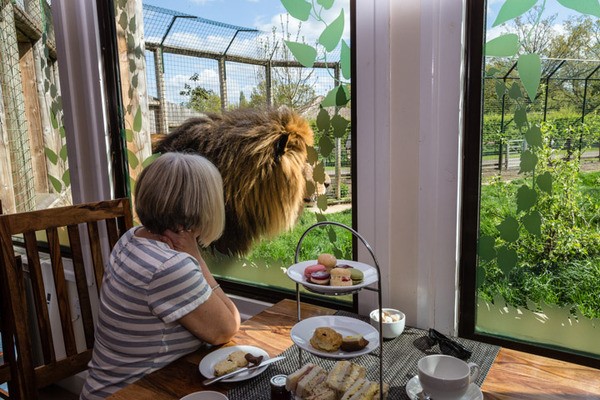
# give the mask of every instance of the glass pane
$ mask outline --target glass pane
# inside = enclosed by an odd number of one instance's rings
[[[15,2],[9,2],[0,8],[0,135],[0,174],[1,178],[0,197],[3,213],[21,212],[72,204],[71,189],[59,79],[54,30],[50,5],[46,2],[23,0]]]
[[[228,223],[240,228],[235,243],[204,255],[215,274],[234,281],[292,291],[296,286],[285,274],[286,268],[294,263],[296,246],[303,232],[317,221],[334,220],[352,227],[352,181],[350,158],[350,0],[338,0],[314,5],[310,16],[318,25],[300,21],[289,15],[280,0],[253,2],[242,1],[220,2],[175,2],[163,0],[115,1],[117,29],[121,56],[121,78],[123,89],[129,160],[132,187],[141,169],[153,159],[152,145],[170,134],[189,118],[239,109],[258,110],[269,106],[278,109],[284,106],[296,112],[308,125],[302,140],[309,144],[307,154],[298,153],[302,162],[279,161],[277,151],[296,152],[294,145],[286,145],[287,133],[275,142],[265,142],[269,136],[259,132],[287,132],[277,119],[254,127],[250,116],[244,129],[256,131],[249,146],[238,143],[214,144],[218,150],[180,148],[202,153],[213,161],[227,157],[232,167],[221,172],[227,185],[242,189],[226,201],[230,215]],[[323,252],[334,253],[339,259],[352,259],[352,235],[339,228],[326,227],[310,231],[299,255],[299,261],[314,259]],[[268,151],[269,164],[248,163],[246,151]],[[323,26],[334,26],[322,36]],[[284,177],[278,180],[267,178],[278,174]],[[241,154],[231,152],[239,145]]]
[[[518,45],[500,56],[497,49],[490,45],[485,59],[481,169],[480,216],[477,271],[478,301],[476,324],[477,332],[597,357],[600,353],[600,343],[596,340],[600,305],[600,213],[600,164],[597,105],[600,63],[595,52],[594,38],[599,26],[599,19],[566,7],[573,2],[545,2],[523,13],[515,2],[488,2],[486,42],[518,39]],[[498,26],[493,26],[496,18],[513,16]]]

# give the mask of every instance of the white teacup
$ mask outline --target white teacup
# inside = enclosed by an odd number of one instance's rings
[[[437,354],[423,357],[418,361],[418,374],[419,380],[424,392],[432,398],[436,400],[453,400],[460,399],[467,391],[471,383],[478,377],[480,370],[478,365],[472,362],[468,363],[455,357]]]

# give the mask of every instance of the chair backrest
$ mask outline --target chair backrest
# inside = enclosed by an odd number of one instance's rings
[[[0,369],[0,377],[7,374],[9,391],[18,394],[16,398],[27,399],[37,398],[38,389],[87,369],[94,342],[94,323],[88,281],[95,281],[98,295],[101,285],[106,258],[121,235],[134,225],[129,199],[125,198],[15,214],[0,215],[0,288],[3,292],[1,313],[5,356],[11,366],[9,374]],[[53,335],[47,302],[48,282],[43,282],[42,263],[45,268],[50,268],[59,312],[66,358],[58,359],[53,340]],[[71,312],[72,302],[65,277],[65,258],[72,260],[74,279],[85,339],[85,349],[78,350]],[[15,250],[13,239],[14,235],[22,235],[28,275],[24,272],[20,255]],[[41,364],[35,360],[33,350],[36,340],[41,348]],[[7,351],[6,346],[10,346],[12,340],[15,351]],[[30,283],[30,294],[24,289]]]

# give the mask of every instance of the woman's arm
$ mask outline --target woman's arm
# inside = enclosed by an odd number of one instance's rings
[[[182,325],[200,339],[211,344],[221,344],[229,341],[239,329],[241,321],[239,312],[236,306],[220,287],[214,290],[209,298],[194,310],[179,320]],[[163,235],[167,238],[167,242],[173,249],[188,253],[198,261],[202,273],[209,286],[213,288],[217,285],[216,281],[202,257],[196,241],[197,236],[193,232],[185,231],[178,232],[166,231]]]

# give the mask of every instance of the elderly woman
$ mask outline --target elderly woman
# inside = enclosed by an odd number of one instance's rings
[[[143,170],[138,179],[135,191],[135,208],[142,226],[135,227],[122,236],[114,248],[104,274],[101,294],[95,345],[87,379],[81,395],[82,400],[102,399],[143,376],[200,347],[202,343],[221,344],[230,340],[240,327],[240,316],[236,307],[219,286],[202,258],[198,245],[205,247],[218,238],[224,229],[224,208],[222,179],[216,167],[206,159],[197,155],[177,153],[165,153]]]

